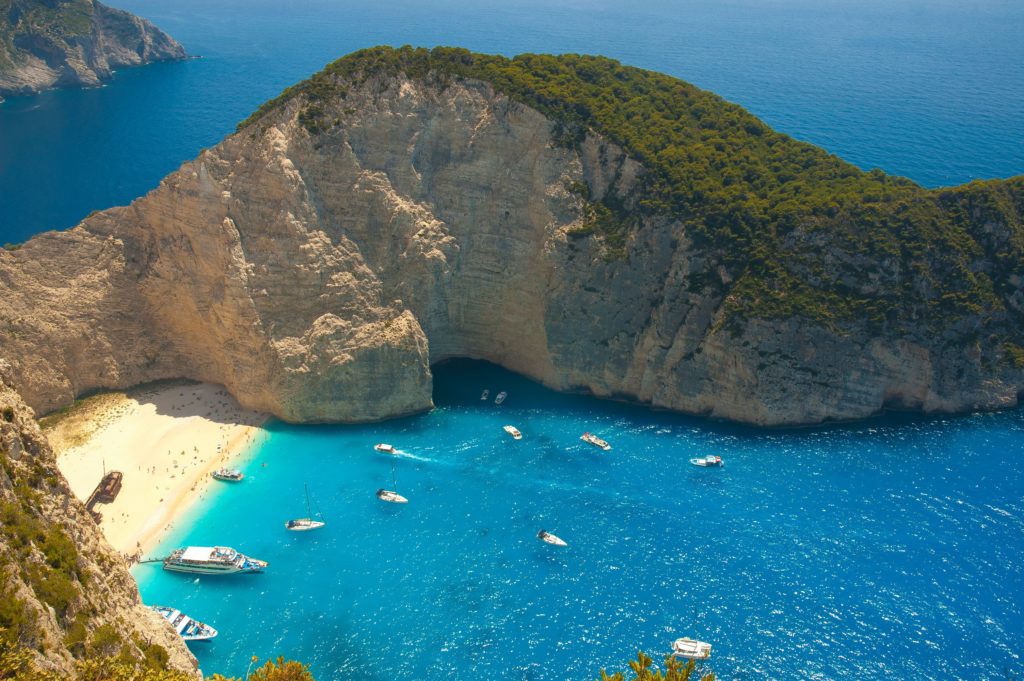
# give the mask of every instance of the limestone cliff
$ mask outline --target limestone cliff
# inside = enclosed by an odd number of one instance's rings
[[[135,583],[121,558],[109,545],[81,503],[74,497],[58,469],[48,443],[35,422],[33,414],[11,387],[8,366],[0,361],[0,572],[0,641],[13,643],[33,652],[37,667],[70,679],[76,657],[121,655],[142,664],[165,665],[195,674],[195,662],[183,642],[163,619],[142,605]]]
[[[0,0],[0,102],[4,96],[29,94],[53,87],[73,85],[95,86],[111,78],[113,69],[118,67],[185,58],[184,49],[172,38],[149,22],[124,11],[108,7],[94,0]]]
[[[367,421],[431,408],[431,363],[457,356],[487,359],[555,387],[757,424],[800,424],[868,416],[888,405],[939,412],[1015,405],[1024,380],[1022,261],[1024,182],[1017,180],[930,193],[904,180],[863,173],[813,148],[772,132],[743,111],[678,81],[603,61],[581,63],[577,57],[491,61],[493,71],[476,70],[482,56],[384,50],[349,57],[260,110],[239,132],[185,165],[132,205],[97,213],[72,230],[38,236],[16,251],[0,251],[0,348],[27,403],[43,412],[87,390],[181,376],[224,384],[243,404],[294,421]],[[670,148],[675,166],[657,155],[666,144],[632,137],[625,112],[637,100],[614,89],[632,83],[647,88],[667,129],[707,131],[720,112],[731,128]],[[547,82],[586,89],[602,79],[612,83],[588,100],[568,104],[541,90]],[[796,199],[821,186],[822,204],[802,213]],[[762,223],[734,209],[743,202],[765,205]],[[697,158],[707,175],[671,180]],[[776,161],[742,170],[752,150]],[[753,175],[780,174],[770,196]],[[894,212],[880,223],[878,201]],[[721,186],[734,204],[712,196]]]

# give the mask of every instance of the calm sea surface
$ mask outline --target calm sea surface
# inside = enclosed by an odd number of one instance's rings
[[[890,417],[847,426],[797,431],[757,431],[551,392],[492,366],[462,361],[437,370],[436,412],[368,427],[270,425],[270,438],[245,462],[243,483],[219,485],[154,555],[179,545],[224,543],[271,562],[266,574],[200,578],[164,572],[155,564],[135,567],[145,601],[176,606],[221,630],[214,642],[191,646],[205,670],[242,674],[252,654],[281,654],[310,662],[320,679],[591,680],[603,665],[621,665],[640,648],[661,654],[677,636],[692,635],[714,643],[713,666],[722,679],[1006,679],[1005,671],[1020,672],[1024,637],[1024,486],[1024,411],[941,419]],[[314,533],[288,533],[283,522],[306,514],[303,487],[307,483],[329,524]],[[396,489],[411,500],[406,507],[382,503],[373,494],[380,487]],[[723,456],[724,469],[698,469],[688,459],[708,452]],[[583,431],[597,432],[614,446],[607,454],[578,440]],[[534,535],[544,527],[570,543],[564,550],[541,543]],[[478,399],[483,388],[510,392],[502,407]],[[394,458],[372,450],[382,440],[403,452]],[[512,423],[525,434],[517,443],[502,431]]]
[[[714,667],[722,679],[1005,678],[1024,673],[1024,411],[949,419],[890,419],[803,431],[757,431],[554,394],[493,367],[455,363],[438,371],[437,410],[423,416],[364,427],[295,427],[273,422],[266,443],[249,454],[244,484],[219,486],[177,529],[162,550],[184,543],[225,543],[272,562],[266,575],[194,579],[146,566],[135,568],[146,602],[176,605],[221,629],[220,638],[193,648],[206,670],[242,675],[251,655],[285,655],[308,661],[321,679],[593,679],[602,665],[619,666],[638,648],[661,653],[676,636],[693,635],[715,643]],[[376,44],[454,45],[510,55],[526,51],[599,53],[680,77],[738,102],[775,127],[821,146],[863,167],[880,167],[931,187],[1024,173],[1024,4],[1015,0],[627,2],[555,0],[547,2],[266,0],[120,0],[117,5],[151,18],[203,59],[123,70],[108,88],[51,92],[0,104],[0,243],[73,225],[92,210],[129,202],[202,148],[216,143],[260,103],[348,51]],[[285,519],[304,514],[303,483],[308,483],[330,524],[319,532],[298,536],[283,529]],[[392,485],[412,500],[405,508],[382,504],[372,494]],[[727,459],[723,470],[696,469],[687,459],[712,451]],[[578,441],[583,430],[598,432],[615,446],[607,455]],[[559,551],[534,539],[543,526],[571,543]],[[501,408],[477,399],[482,388],[511,391]],[[393,441],[404,453],[394,460],[371,450],[376,441]],[[517,424],[525,438],[514,443],[500,428]]]

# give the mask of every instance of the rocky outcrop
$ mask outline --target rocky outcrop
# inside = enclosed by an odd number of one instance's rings
[[[186,55],[181,45],[151,23],[127,12],[111,8],[93,0],[9,0],[0,4],[0,102],[4,96],[29,94],[50,88],[75,85],[95,86],[110,79],[115,68],[159,61],[183,59]]]
[[[0,512],[3,522],[0,528],[0,638],[33,652],[37,668],[58,673],[63,678],[71,678],[76,657],[121,655],[126,659],[163,661],[169,667],[198,675],[194,658],[166,621],[141,604],[139,593],[122,557],[109,546],[82,504],[75,498],[56,465],[52,451],[34,419],[34,415],[10,385],[9,366],[0,361]]]
[[[650,170],[619,146],[591,130],[569,145],[559,123],[479,80],[380,72],[346,80],[343,96],[315,99],[316,121],[310,119],[312,97],[285,98],[249,126],[187,163],[133,205],[97,213],[69,232],[41,234],[16,251],[0,252],[0,347],[27,402],[45,413],[84,391],[181,376],[224,384],[243,405],[295,421],[368,421],[431,408],[431,364],[452,356],[487,359],[553,387],[762,425],[801,424],[864,417],[890,405],[933,412],[996,408],[1016,404],[1024,373],[1009,352],[1004,330],[1018,328],[1018,315],[986,330],[984,313],[952,323],[907,317],[897,333],[794,316],[779,318],[730,315],[732,271],[720,267],[703,286],[693,282],[708,269],[708,250],[696,244],[687,219],[637,210],[637,202]],[[619,254],[587,226],[597,201],[640,215]],[[999,296],[1021,301],[1021,280],[1005,277]],[[995,235],[1014,231],[995,216],[977,223]],[[857,270],[852,257],[825,247],[825,256]],[[793,235],[811,244],[819,231]]]

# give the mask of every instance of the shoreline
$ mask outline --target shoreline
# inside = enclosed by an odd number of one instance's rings
[[[44,431],[56,454],[57,464],[76,497],[85,503],[106,471],[122,471],[122,488],[113,503],[97,503],[94,509],[103,515],[99,527],[110,544],[130,560],[152,550],[193,506],[207,495],[215,481],[210,474],[218,468],[230,466],[260,443],[268,415],[243,408],[224,388],[209,383],[179,383],[144,386],[124,392],[105,393],[82,400],[67,412],[43,419]]]

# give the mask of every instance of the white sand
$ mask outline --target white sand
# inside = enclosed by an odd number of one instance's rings
[[[212,480],[209,472],[230,464],[260,437],[267,415],[242,408],[222,387],[209,384],[167,386],[101,395],[88,400],[44,429],[57,455],[58,465],[78,499],[87,500],[107,469],[123,472],[123,486],[114,503],[95,505],[103,517],[100,526],[109,542],[118,550],[133,555],[151,549],[195,501],[204,496],[210,484],[231,484]]]

